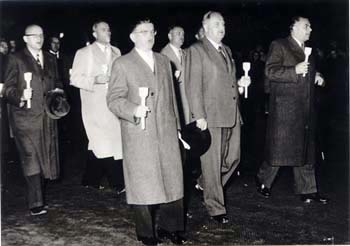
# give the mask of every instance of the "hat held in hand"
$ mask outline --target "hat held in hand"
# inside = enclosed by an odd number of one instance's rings
[[[182,131],[182,137],[190,146],[191,147],[189,151],[191,155],[196,156],[200,156],[204,154],[209,148],[211,144],[211,137],[208,127],[207,129],[203,131],[199,128],[196,126],[196,122],[192,122],[184,127]]]
[[[45,110],[48,116],[52,119],[59,119],[64,116],[68,114],[70,110],[70,106],[68,102],[64,92],[55,90],[52,90],[47,93],[46,97]]]

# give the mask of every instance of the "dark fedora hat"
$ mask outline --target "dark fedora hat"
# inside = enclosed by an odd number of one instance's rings
[[[192,122],[184,127],[182,131],[182,139],[187,142],[190,146],[191,147],[189,151],[191,155],[196,156],[200,156],[204,154],[209,148],[211,144],[211,136],[208,128],[202,132],[201,129],[196,126],[196,122]]]
[[[53,119],[59,119],[64,116],[68,114],[70,110],[70,106],[68,102],[64,92],[60,91],[52,90],[47,93],[46,97],[45,110],[48,116]]]

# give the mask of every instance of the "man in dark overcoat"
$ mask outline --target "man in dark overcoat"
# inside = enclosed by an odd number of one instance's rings
[[[316,72],[314,58],[312,55],[305,62],[304,44],[309,38],[312,30],[311,25],[308,19],[303,17],[296,17],[292,19],[290,27],[290,36],[284,39],[280,39],[273,41],[270,47],[266,63],[265,73],[270,83],[269,114],[267,126],[265,161],[258,172],[257,179],[257,187],[259,192],[266,197],[270,196],[270,189],[280,167],[283,166],[292,166],[294,174],[296,193],[301,195],[301,199],[306,203],[317,201],[323,203],[327,203],[327,199],[320,196],[317,191],[315,176],[315,107],[314,98],[315,84],[323,86],[324,82],[320,74]]]
[[[14,134],[16,145],[20,154],[21,164],[27,187],[27,193],[28,205],[32,215],[38,215],[48,213],[44,208],[43,188],[42,185],[43,179],[48,179],[53,180],[58,178],[60,173],[58,154],[57,129],[57,125],[55,121],[47,116],[44,105],[48,91],[54,90],[63,92],[62,85],[58,79],[56,60],[49,53],[42,51],[44,36],[42,28],[37,25],[30,25],[25,29],[24,40],[27,46],[22,50],[9,56],[8,63],[5,70],[4,81],[4,95],[10,105],[9,110],[9,120]],[[31,73],[31,77],[30,88],[27,88],[24,73]],[[30,100],[31,107],[27,107]]]

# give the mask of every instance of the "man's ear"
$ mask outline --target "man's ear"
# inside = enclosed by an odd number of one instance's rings
[[[171,41],[171,33],[169,31],[168,36],[169,41]]]
[[[97,36],[96,32],[93,32],[92,34],[95,39],[97,38]]]
[[[26,44],[28,40],[27,36],[23,36],[23,39]]]
[[[135,34],[134,33],[130,33],[129,38],[133,41],[131,42],[135,43]]]

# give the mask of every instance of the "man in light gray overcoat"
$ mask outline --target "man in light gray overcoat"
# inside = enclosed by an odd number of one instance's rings
[[[186,240],[178,233],[184,230],[183,201],[183,176],[178,137],[179,123],[170,63],[168,58],[152,51],[155,40],[155,33],[153,24],[147,20],[138,22],[129,35],[135,46],[129,53],[117,59],[112,66],[111,78],[107,96],[107,102],[111,111],[120,118],[123,147],[125,184],[127,203],[133,205],[136,223],[136,231],[138,239],[146,245],[157,245],[158,240],[154,232],[155,205],[159,205],[159,219],[157,231],[158,238],[167,238],[178,244],[182,244]],[[146,101],[146,106],[142,106],[139,91],[140,86],[149,88],[149,94]],[[140,118],[145,117],[145,129],[141,129]]]

